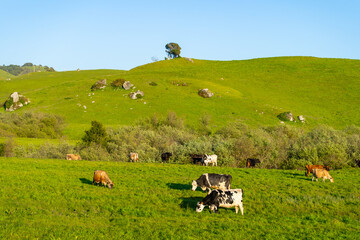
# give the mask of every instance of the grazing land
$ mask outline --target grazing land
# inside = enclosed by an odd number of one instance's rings
[[[194,60],[190,62],[183,58],[156,62],[125,71],[117,70],[89,70],[58,72],[36,72],[12,78],[8,81],[0,79],[0,98],[3,103],[12,92],[16,91],[31,99],[31,104],[17,111],[31,111],[57,114],[63,116],[67,124],[64,134],[73,139],[79,139],[92,120],[100,121],[106,126],[115,126],[132,125],[137,121],[151,116],[155,113],[165,117],[170,110],[185,119],[186,124],[197,127],[200,119],[203,115],[211,116],[210,126],[214,129],[221,127],[230,122],[239,121],[251,126],[271,126],[281,124],[276,115],[290,110],[294,116],[303,115],[306,119],[306,127],[312,127],[322,124],[338,129],[359,123],[360,113],[354,106],[360,105],[360,64],[360,60],[318,58],[310,57],[278,57],[236,61],[222,61]],[[137,88],[132,91],[141,90],[145,94],[142,99],[132,100],[127,96],[132,90],[114,89],[109,85],[105,90],[95,91],[93,95],[89,95],[91,86],[97,81],[105,78],[109,84],[119,78],[130,81]],[[207,88],[216,94],[211,98],[205,99],[198,96],[197,91],[202,88]],[[302,125],[298,122],[291,125]]]
[[[310,177],[304,177],[304,171],[213,167],[172,164],[73,161],[46,159],[0,158],[0,167],[2,171],[0,178],[2,185],[0,189],[0,239],[184,239],[358,239],[360,230],[360,168],[344,169],[329,172],[336,182],[312,182]],[[232,188],[244,188],[244,215],[236,214],[234,209],[220,208],[219,214],[210,213],[207,208],[201,213],[195,213],[196,202],[201,200],[206,195],[201,190],[191,191],[191,182],[205,172],[231,174],[233,178]],[[93,172],[98,169],[105,170],[115,185],[112,190],[92,185]]]

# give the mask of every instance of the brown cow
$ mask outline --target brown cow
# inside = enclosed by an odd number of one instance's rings
[[[138,162],[138,153],[132,153],[132,151],[129,155],[130,159],[130,162]]]
[[[66,159],[69,160],[82,160],[80,156],[81,155],[75,154],[66,154]]]
[[[312,180],[313,182],[315,177],[317,182],[318,180],[318,178],[323,178],[323,182],[325,182],[326,179],[329,179],[332,183],[334,182],[333,178],[332,178],[327,170],[323,169],[313,169],[313,175]]]
[[[246,167],[256,167],[254,166],[258,163],[261,163],[259,159],[255,158],[248,158],[246,161]]]
[[[311,172],[312,174],[313,170],[314,169],[327,169],[325,170],[330,171],[330,167],[329,166],[317,165],[306,165],[305,167],[306,173],[305,171],[305,176],[307,176],[308,177]]]
[[[94,185],[95,181],[99,186],[99,183],[103,185],[104,185],[104,187],[108,186],[108,188],[112,189],[113,185],[114,185],[112,181],[110,179],[105,171],[101,170],[96,170],[94,173],[94,175],[92,185]]]

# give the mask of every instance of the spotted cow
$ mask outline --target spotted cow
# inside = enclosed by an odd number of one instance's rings
[[[129,154],[130,162],[138,162],[138,153],[134,153],[132,152]]]
[[[199,187],[204,191],[208,190],[210,194],[212,188],[213,189],[217,189],[226,190],[231,188],[232,175],[209,173],[203,173],[197,180],[193,180],[192,183],[192,191],[195,191],[197,187]]]

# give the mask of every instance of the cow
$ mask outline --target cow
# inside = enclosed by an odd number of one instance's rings
[[[132,152],[129,154],[130,162],[138,162],[138,153],[134,153]]]
[[[313,169],[313,175],[312,180],[313,182],[315,177],[317,182],[318,180],[318,178],[323,178],[323,182],[325,182],[326,179],[329,179],[332,183],[334,182],[333,178],[332,178],[327,170],[323,169],[320,169],[316,168],[318,169]]]
[[[161,154],[161,158],[163,162],[168,162],[170,158],[172,155],[172,153],[170,152],[166,152]]]
[[[212,163],[212,166],[215,166],[213,165],[217,166],[217,155],[205,155],[204,162],[205,165],[208,166],[208,164]]]
[[[258,163],[261,163],[259,159],[255,158],[248,158],[246,161],[246,166],[247,168],[252,167],[256,167],[254,166]]]
[[[113,183],[108,176],[108,175],[105,171],[101,170],[96,170],[94,173],[94,175],[92,185],[94,185],[94,183],[97,183],[97,185],[102,184],[105,188],[106,186],[111,189],[112,189],[113,185],[114,185]]]
[[[327,169],[325,170],[330,171],[330,167],[329,166],[317,165],[306,165],[305,168],[305,176],[307,176],[308,177],[310,173],[314,172],[313,171],[313,169]]]
[[[75,154],[66,154],[66,160],[82,160],[80,156],[81,155]]]
[[[217,189],[226,190],[231,188],[231,186],[232,176],[230,175],[221,174],[209,173],[203,173],[197,180],[193,180],[192,183],[192,191],[195,191],[197,187],[200,187],[205,192],[208,188],[209,193],[211,192],[211,188],[213,189]]]
[[[232,189],[230,190],[212,190],[210,194],[203,198],[201,202],[197,202],[196,211],[197,212],[202,212],[205,206],[209,206],[209,209],[215,213],[217,213],[219,207],[223,207],[228,208],[235,207],[235,211],[237,215],[238,212],[240,207],[241,213],[243,216],[243,190],[241,189]]]
[[[192,157],[193,163],[194,164],[198,164],[196,163],[200,162],[202,166],[204,164],[204,160],[205,156],[204,154],[190,154],[191,159]]]
[[[360,160],[359,159],[355,159],[355,161],[358,167],[360,167]]]

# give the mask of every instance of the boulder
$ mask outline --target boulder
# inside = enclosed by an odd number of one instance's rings
[[[136,99],[141,98],[145,95],[144,94],[142,91],[138,90],[138,91],[130,93],[129,96],[131,99]]]
[[[305,122],[305,118],[301,115],[300,115],[297,117],[300,122],[304,123]]]
[[[131,81],[125,81],[122,85],[122,87],[126,90],[128,90],[134,85],[129,82]]]
[[[106,79],[104,79],[97,81],[93,86],[92,84],[91,90],[94,91],[100,89],[104,89],[107,85]]]
[[[19,92],[13,92],[5,102],[4,105],[5,110],[8,111],[14,111],[30,103],[30,100],[24,96],[18,93]]]
[[[213,96],[215,94],[211,92],[207,89],[201,89],[198,91],[198,95],[204,98],[209,98]]]
[[[192,63],[194,62],[193,59],[185,57],[184,58],[184,59]]]
[[[294,118],[291,112],[284,112],[282,113],[277,116],[280,120],[285,121],[292,121],[290,122],[294,121]]]

